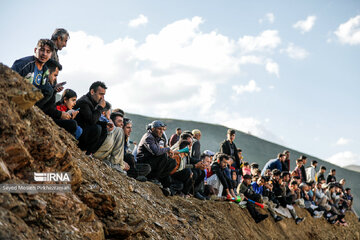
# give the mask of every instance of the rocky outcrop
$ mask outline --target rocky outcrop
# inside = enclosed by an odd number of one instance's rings
[[[201,201],[192,198],[188,199],[177,197],[164,197],[159,188],[150,182],[143,183],[119,174],[98,160],[87,156],[77,148],[76,140],[64,130],[60,128],[38,108],[32,105],[42,96],[39,92],[4,65],[0,65],[0,184],[8,184],[33,183],[33,172],[70,172],[72,177],[70,193],[42,193],[34,194],[22,193],[16,194],[0,193],[0,239],[169,239],[308,239],[312,238],[325,239],[358,239],[360,226],[354,214],[346,214],[350,227],[331,226],[323,219],[314,219],[304,210],[298,209],[299,215],[307,217],[304,223],[297,225],[290,218],[277,223],[270,219],[256,225],[246,210],[233,203],[217,201]]]

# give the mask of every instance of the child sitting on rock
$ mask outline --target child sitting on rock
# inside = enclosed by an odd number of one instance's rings
[[[76,92],[70,89],[66,89],[63,93],[61,99],[56,104],[56,109],[60,111],[69,113],[71,116],[73,120],[79,112],[78,110],[73,110],[74,105],[75,107],[77,96]],[[83,131],[81,127],[79,126],[77,126],[75,133],[75,135],[74,133],[76,139],[79,139]]]

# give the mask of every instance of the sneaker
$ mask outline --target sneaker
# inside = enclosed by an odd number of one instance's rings
[[[276,216],[274,220],[276,221],[274,222],[278,222],[284,219],[280,216]]]
[[[170,196],[171,194],[170,188],[161,188],[161,189],[163,193],[166,197]]]
[[[299,218],[299,216],[296,220],[295,218],[295,223],[298,224],[302,222],[303,220],[304,222],[304,218]]]
[[[259,223],[267,218],[269,216],[266,214],[260,214],[257,218],[256,220],[255,218],[255,222],[258,223]]]
[[[147,180],[148,179],[144,176],[139,176],[135,178],[137,180],[141,182],[146,182]]]
[[[206,200],[206,198],[201,194],[202,193],[196,192],[194,196],[196,196],[194,197],[200,200]]]
[[[127,172],[121,168],[119,164],[112,164],[112,166],[111,167],[116,170],[120,173],[124,175],[127,175]]]

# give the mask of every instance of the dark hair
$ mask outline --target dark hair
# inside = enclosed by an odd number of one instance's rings
[[[351,190],[351,188],[346,188],[345,191],[347,191]]]
[[[175,129],[177,130],[175,131],[178,131],[182,129],[179,127]]]
[[[282,153],[278,153],[278,158],[280,158],[284,156],[286,156],[286,155]]]
[[[237,151],[238,152],[242,152],[242,149],[238,148]]]
[[[233,135],[237,132],[233,129],[228,129],[227,132],[227,134],[232,135]]]
[[[331,169],[330,172],[332,172],[336,171],[336,169]]]
[[[273,176],[280,176],[281,175],[281,171],[277,169],[273,169],[272,172]]]
[[[121,113],[117,112],[112,112],[110,116],[110,118],[114,123],[117,116],[118,118],[118,116],[123,118],[123,115]]]
[[[187,130],[186,130],[181,134],[189,134],[192,138],[193,136],[193,135],[191,131]],[[180,135],[180,137],[181,137],[181,136]]]
[[[65,89],[59,102],[62,104],[64,104],[65,97],[67,99],[69,99],[73,97],[77,97],[77,96],[76,92],[71,89]]]
[[[102,111],[105,112],[109,111],[111,108],[111,104],[109,102],[105,101],[106,103],[106,104]]]
[[[312,163],[312,165],[319,163],[315,160],[313,160]]]
[[[229,159],[229,156],[228,155],[223,153],[219,153],[217,156],[217,158],[220,162],[224,160],[224,159],[227,160]]]
[[[259,164],[255,163],[251,163],[250,167],[251,166],[253,168],[259,168]]]
[[[283,171],[282,173],[281,171],[281,178],[283,178],[288,175],[289,175],[291,174],[287,171]]]
[[[289,150],[284,150],[283,153],[284,154],[290,153]]]
[[[127,124],[132,123],[131,119],[127,118],[123,118],[123,126],[125,127]]]
[[[125,114],[126,113],[122,110],[123,109],[117,108],[113,110],[113,113],[119,113],[117,114],[122,115],[122,118]]]
[[[190,145],[190,143],[189,142],[185,140],[181,140],[179,144],[179,149],[181,149],[185,148],[185,147]]]
[[[55,68],[58,68],[60,72],[62,70],[62,66],[58,61],[51,59],[49,59],[46,63],[47,68],[49,69],[49,73],[51,74],[52,73],[57,69]]]
[[[51,40],[56,41],[58,37],[62,38],[60,39],[63,40],[63,38],[66,34],[70,40],[70,36],[68,32],[68,31],[62,28],[56,28],[53,34],[52,35]]]
[[[297,160],[296,158],[296,163],[303,162],[303,159],[299,158]]]
[[[297,181],[295,180],[293,180],[293,182],[292,180],[290,184],[293,185],[298,185]]]
[[[325,166],[321,166],[320,170],[321,169],[322,170],[326,170],[326,167]]]
[[[190,137],[191,139],[192,137],[192,135],[188,133],[185,133],[185,132],[180,135],[180,140],[185,140]]]
[[[49,39],[40,39],[38,42],[36,47],[39,48],[44,47],[46,45],[51,49],[49,50],[54,51],[54,47],[55,49],[54,45],[53,41],[52,41]]]
[[[102,87],[103,89],[107,89],[106,85],[104,85],[106,84],[100,81],[95,81],[97,82],[92,83],[89,89],[89,93],[92,89],[96,92],[97,92],[98,87]]]
[[[203,153],[200,155],[200,160],[202,161],[203,160],[207,157],[209,157],[211,156]]]
[[[302,155],[299,157],[303,160],[306,160],[308,158],[304,155]]]
[[[249,163],[248,162],[244,162],[243,165],[245,166],[249,166]]]

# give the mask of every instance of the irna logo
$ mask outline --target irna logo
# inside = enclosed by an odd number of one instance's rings
[[[35,173],[34,171],[34,180],[40,182],[48,182],[52,181],[57,182],[71,182],[70,173]]]

